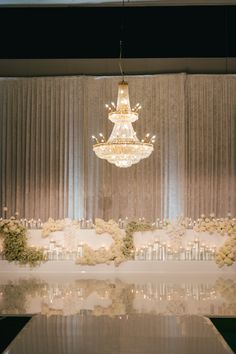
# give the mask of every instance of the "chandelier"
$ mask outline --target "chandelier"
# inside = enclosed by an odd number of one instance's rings
[[[114,164],[118,167],[123,168],[129,167],[150,156],[153,150],[153,144],[155,141],[155,136],[150,137],[150,134],[146,134],[145,138],[140,141],[137,136],[134,130],[132,123],[138,120],[138,114],[141,108],[139,103],[133,108],[131,110],[130,104],[128,87],[128,83],[123,80],[118,84],[118,91],[117,106],[112,101],[111,106],[105,105],[108,110],[108,117],[110,121],[114,123],[114,126],[110,136],[106,142],[103,133],[99,133],[99,138],[92,136],[92,137],[96,142],[93,146],[93,150],[97,156],[102,159],[106,159],[110,163]]]

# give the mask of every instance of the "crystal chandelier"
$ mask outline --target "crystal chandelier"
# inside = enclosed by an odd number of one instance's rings
[[[97,141],[93,146],[93,150],[99,158],[104,159],[118,167],[125,168],[129,167],[143,159],[149,157],[153,150],[153,144],[155,141],[155,136],[150,137],[150,134],[146,134],[145,138],[140,141],[137,137],[136,133],[134,130],[132,123],[138,120],[138,113],[141,107],[138,103],[134,108],[131,109],[130,104],[128,87],[128,83],[123,80],[118,84],[118,90],[117,107],[112,101],[111,106],[106,105],[109,120],[115,124],[108,140],[106,141],[102,133],[99,134],[99,139],[94,136],[91,137]]]

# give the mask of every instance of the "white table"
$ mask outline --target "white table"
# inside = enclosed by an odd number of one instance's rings
[[[58,244],[70,249],[76,248],[80,243],[86,244],[95,249],[102,247],[109,248],[113,241],[111,235],[105,233],[101,235],[96,233],[94,229],[78,229],[74,231],[64,229],[66,231],[60,231],[54,232],[43,238],[41,230],[29,230],[28,235],[28,241],[29,245],[38,246],[40,247],[48,245],[50,241],[54,240]],[[193,242],[195,238],[199,238],[199,240],[207,245],[216,246],[217,248],[223,244],[228,237],[217,234],[197,233],[192,230],[186,230],[186,234],[182,238],[184,248],[189,242]],[[153,243],[155,239],[159,239],[162,242],[170,243],[170,237],[168,233],[164,230],[157,230],[153,231],[137,232],[134,235],[134,243],[135,247],[139,247]]]

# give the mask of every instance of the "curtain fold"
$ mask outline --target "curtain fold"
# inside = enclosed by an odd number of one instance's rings
[[[190,215],[197,216],[214,212],[221,216],[225,216],[229,211],[236,215],[236,77],[228,75],[189,75],[187,82],[187,91],[186,134],[187,142],[185,147],[186,151],[186,170],[187,174],[186,189],[185,214]]]
[[[150,220],[157,218],[174,218],[182,214],[196,218],[202,213],[214,212],[222,217],[229,211],[236,214],[236,79],[233,75],[199,75],[171,74],[150,76],[132,76],[128,78],[131,106],[139,102],[142,106],[139,120],[134,125],[139,139],[149,132],[157,135],[154,151],[150,157],[127,169],[120,169],[103,160],[97,158],[92,150],[91,136],[103,132],[107,138],[112,130],[112,123],[108,120],[105,104],[116,100],[119,77],[58,77],[36,78],[0,78],[0,168],[0,207],[8,206],[8,217],[18,211],[22,217],[46,219],[50,216],[56,218],[70,217],[75,218],[89,218],[100,217],[106,219],[124,217],[144,217]]]

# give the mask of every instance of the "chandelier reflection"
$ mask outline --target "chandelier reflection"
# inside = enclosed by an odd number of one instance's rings
[[[155,141],[155,136],[150,137],[150,134],[146,134],[145,138],[140,141],[137,136],[134,130],[132,123],[138,120],[138,115],[141,108],[139,103],[133,108],[131,109],[129,97],[128,83],[123,80],[118,86],[118,90],[117,107],[112,101],[111,106],[106,105],[109,120],[113,122],[114,126],[109,139],[105,142],[105,137],[100,133],[98,138],[94,136],[92,137],[96,142],[93,146],[93,150],[97,156],[102,159],[106,159],[110,163],[114,164],[118,167],[123,168],[129,167],[150,156],[153,150],[153,145]]]

